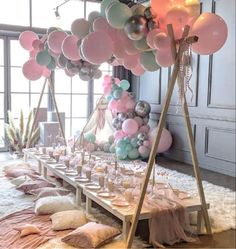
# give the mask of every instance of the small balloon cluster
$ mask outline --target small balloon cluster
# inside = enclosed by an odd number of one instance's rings
[[[141,101],[135,102],[133,93],[126,92],[130,88],[130,83],[126,80],[120,80],[107,75],[104,78],[103,86],[104,90],[104,94],[106,95],[109,102],[108,107],[111,111],[113,115],[112,125],[116,130],[114,134],[114,143],[110,147],[109,152],[116,153],[117,157],[122,160],[127,159],[133,160],[139,158],[147,158],[150,153],[150,148],[151,144],[149,140],[149,134],[150,128],[148,124],[149,118],[149,114],[151,110],[149,103],[145,101]]]

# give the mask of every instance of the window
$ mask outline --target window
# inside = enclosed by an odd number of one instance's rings
[[[1,149],[5,147],[4,140],[5,136],[4,135],[4,40],[0,38],[0,149]]]

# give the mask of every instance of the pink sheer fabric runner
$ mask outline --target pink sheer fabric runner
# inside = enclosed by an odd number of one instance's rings
[[[177,197],[173,190],[167,185],[158,185],[148,194],[144,205],[151,209],[152,217],[149,222],[150,231],[150,235],[149,239],[151,244],[156,247],[164,247],[163,244],[173,245],[174,244],[181,241],[191,242],[195,242],[198,240],[188,235],[192,232],[190,227],[187,213],[185,209],[181,204],[181,200]]]

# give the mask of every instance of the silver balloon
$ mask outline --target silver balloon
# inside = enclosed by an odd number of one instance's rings
[[[86,81],[92,80],[91,79],[91,78],[88,74],[84,73],[80,70],[79,72],[79,76],[81,80]]]
[[[112,122],[113,127],[117,130],[121,128],[122,124],[122,123],[119,119],[118,117],[117,117],[113,119]]]
[[[137,114],[133,111],[129,111],[128,113],[127,111],[128,118],[132,118],[131,119],[135,117],[136,115]]]
[[[138,146],[142,146],[143,145],[143,141],[142,140],[138,140],[137,143]]]
[[[63,54],[60,54],[57,60],[58,66],[62,68],[65,68],[67,64],[68,60]]]
[[[94,73],[94,79],[98,79],[101,78],[102,74],[102,71],[98,69],[96,69]]]
[[[128,118],[128,115],[125,113],[119,113],[118,116],[119,120],[123,122]]]
[[[145,117],[150,113],[151,109],[150,104],[148,102],[144,101],[138,101],[135,106],[135,111],[137,115],[144,118]]]
[[[138,140],[144,141],[148,139],[148,135],[145,133],[139,133],[137,136]]]
[[[149,120],[149,115],[147,115],[147,116],[143,118],[143,125],[144,125],[148,124]]]
[[[144,13],[144,17],[149,20],[153,18],[154,17],[151,10],[151,7],[149,7],[145,9]]]
[[[126,21],[124,28],[124,30],[128,37],[132,40],[141,40],[147,33],[148,32],[147,23],[146,19],[142,16],[140,15],[136,15],[131,17]]]

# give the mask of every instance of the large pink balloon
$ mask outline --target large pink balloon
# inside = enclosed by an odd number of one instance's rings
[[[44,67],[43,67],[36,62],[35,59],[31,59],[29,60],[23,65],[22,69],[23,75],[29,80],[33,80],[31,81],[37,80],[41,77],[43,73]]]
[[[75,35],[68,35],[64,40],[62,44],[62,51],[65,57],[70,60],[78,60],[80,59],[80,55],[79,50],[77,44],[79,40]]]
[[[33,48],[33,41],[39,39],[38,36],[38,35],[31,31],[25,31],[21,33],[19,37],[19,41],[21,46],[25,49],[31,51]]]
[[[93,30],[96,31],[108,31],[110,30],[110,26],[106,19],[107,18],[101,17],[99,17],[95,19],[93,23]]]
[[[166,151],[171,147],[172,143],[172,138],[171,134],[167,129],[163,128],[160,141],[158,146],[157,153],[162,153]],[[149,141],[150,139],[151,143],[153,143],[155,139],[157,131],[157,128],[154,128],[149,134]]]
[[[61,49],[63,41],[66,38],[67,34],[65,32],[61,31],[53,31],[53,32],[49,34],[47,42],[50,49],[55,53],[61,53],[62,51],[62,47]]]
[[[146,38],[147,43],[151,48],[155,48],[154,43],[154,38],[157,34],[161,32],[161,30],[159,29],[154,29],[150,31],[149,31]]]
[[[142,66],[138,63],[136,67],[132,69],[131,70],[134,75],[139,76],[143,75],[145,72],[145,70],[141,67]]]
[[[81,48],[83,55],[87,61],[93,64],[97,64],[98,65],[103,63],[110,59],[113,53],[113,43],[111,38],[104,32],[95,32],[88,34],[83,40],[81,46]]]
[[[134,55],[130,55],[124,58],[123,65],[126,69],[131,69],[135,67],[137,63],[137,62],[139,59],[140,55],[138,54]]]
[[[44,76],[46,78],[50,77],[51,73],[51,69],[50,71],[47,67],[44,67],[43,70],[42,76]]]
[[[211,13],[202,13],[194,23],[192,27],[191,34],[191,35],[195,35],[199,38],[198,42],[193,44],[192,47],[193,51],[199,54],[205,55],[209,55],[214,53],[216,52],[223,46],[227,39],[228,34],[228,30],[227,25],[223,19],[219,16],[215,14]]]
[[[159,32],[161,33],[156,34],[153,39],[153,44],[156,49],[160,51],[165,51],[169,49],[170,49],[171,43],[169,36],[164,32]]]
[[[127,134],[128,135],[133,135],[137,132],[139,127],[137,122],[133,119],[127,119],[123,122],[122,127],[123,132]]]

